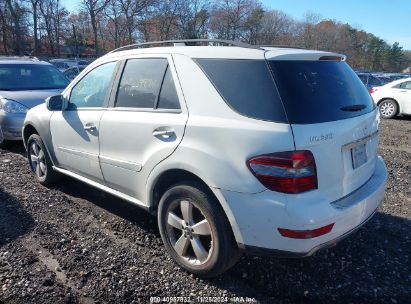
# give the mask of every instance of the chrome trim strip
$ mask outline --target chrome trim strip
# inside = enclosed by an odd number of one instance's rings
[[[57,149],[63,152],[74,155],[90,159],[91,160],[97,162],[99,161],[98,156],[97,154],[94,154],[82,151],[72,149],[64,147],[58,147]]]
[[[141,171],[142,167],[142,165],[140,164],[128,161],[115,159],[109,157],[103,156],[100,155],[99,158],[101,163],[118,167],[128,170],[137,172]]]
[[[377,136],[378,136],[379,131],[378,130],[374,132],[367,136],[349,143],[342,146],[342,150],[347,149],[347,150],[352,148],[363,143],[365,143],[372,139],[373,138]]]
[[[84,177],[70,171],[53,166],[53,170],[76,179],[101,190],[111,194],[122,199],[132,203],[149,211],[149,207],[142,202],[137,199],[122,193],[118,191],[103,185]]]

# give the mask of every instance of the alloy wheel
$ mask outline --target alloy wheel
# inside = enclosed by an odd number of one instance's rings
[[[31,166],[33,171],[36,175],[37,177],[42,178],[46,175],[47,171],[45,156],[44,152],[43,151],[39,145],[35,142],[33,142],[30,147],[30,158]]]
[[[174,250],[183,261],[191,265],[201,265],[207,262],[211,255],[213,250],[213,237],[211,228],[209,222],[202,211],[192,202],[189,200],[186,199],[182,200],[175,200],[170,206],[167,213],[167,236]]]

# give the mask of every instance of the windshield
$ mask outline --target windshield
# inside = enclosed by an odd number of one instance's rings
[[[34,90],[57,89],[63,89],[68,85],[68,81],[62,73],[53,66],[36,64],[0,64],[0,90],[18,91],[21,90]]]
[[[373,111],[375,107],[371,97],[367,90],[355,73],[346,62],[334,61],[268,61],[274,73],[275,79],[290,123],[299,124],[319,123],[350,118],[365,114]]]

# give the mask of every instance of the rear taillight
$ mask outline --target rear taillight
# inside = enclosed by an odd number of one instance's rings
[[[370,94],[374,93],[379,89],[375,88],[369,88],[369,90],[368,90]]]
[[[317,189],[317,179],[315,159],[310,151],[303,150],[305,151],[297,151],[281,152],[257,156],[252,158],[247,161],[248,166],[251,171],[262,184],[269,189],[274,191],[286,193],[299,193],[315,189]]]

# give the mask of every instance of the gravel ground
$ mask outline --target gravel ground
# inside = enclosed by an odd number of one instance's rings
[[[57,186],[48,189],[34,182],[25,158],[22,145],[17,145],[9,151],[0,150],[0,303],[149,303],[150,297],[157,296],[156,300],[173,301],[189,300],[193,302],[245,302],[246,297],[262,303],[411,303],[411,187],[411,118],[400,118],[382,122],[380,150],[386,161],[389,171],[389,181],[386,196],[382,207],[373,219],[357,232],[334,247],[305,259],[284,259],[244,256],[237,265],[221,277],[210,280],[198,279],[179,269],[165,252],[154,218],[144,211],[67,177]]]

